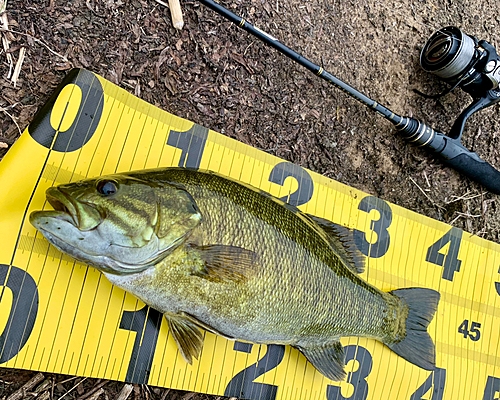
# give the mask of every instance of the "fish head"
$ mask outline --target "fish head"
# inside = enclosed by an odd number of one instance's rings
[[[36,211],[30,214],[30,223],[43,234],[48,241],[61,251],[79,260],[92,265],[104,272],[123,275],[142,271],[156,264],[173,251],[189,234],[202,219],[193,197],[182,187],[167,183],[152,182],[128,175],[111,175],[49,188],[46,192],[46,198],[54,210],[48,211]]]

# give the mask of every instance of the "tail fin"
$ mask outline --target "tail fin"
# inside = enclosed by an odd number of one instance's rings
[[[397,354],[408,361],[426,370],[434,370],[435,366],[435,347],[431,337],[427,332],[427,328],[433,317],[436,311],[440,296],[438,292],[430,289],[418,288],[409,288],[396,290],[389,292],[401,299],[409,306],[408,316],[406,322],[406,336],[401,342],[385,344]]]

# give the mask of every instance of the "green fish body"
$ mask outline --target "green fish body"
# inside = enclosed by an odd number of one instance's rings
[[[199,327],[229,338],[258,343],[290,345],[300,350],[321,373],[333,380],[345,379],[344,354],[339,338],[350,336],[369,337],[381,341],[402,357],[424,369],[434,370],[434,345],[426,330],[437,308],[440,294],[430,289],[414,288],[384,292],[369,284],[358,275],[363,270],[363,258],[352,241],[352,232],[345,228],[306,214],[259,190],[212,173],[176,168],[165,168],[103,177],[50,188],[46,197],[56,211],[40,211],[31,214],[30,221],[51,243],[64,252],[101,270],[112,283],[135,295],[147,304],[165,314],[173,337],[187,362],[199,356],[203,342]]]

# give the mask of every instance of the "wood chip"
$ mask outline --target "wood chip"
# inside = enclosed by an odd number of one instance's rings
[[[21,47],[21,48],[19,52],[19,57],[14,70],[11,81],[13,82],[14,86],[15,87],[16,87],[19,76],[23,62],[25,57],[26,49],[25,47]]]
[[[161,400],[165,400],[170,391],[170,389],[165,389],[160,399]]]
[[[47,400],[51,397],[49,396],[51,395],[49,390],[46,391],[36,397],[36,400]]]
[[[104,395],[104,390],[102,387],[98,390],[92,395],[87,399],[89,400],[97,400],[103,393]]]
[[[79,400],[83,400],[89,398],[89,399],[96,393],[105,385],[109,382],[109,380],[105,380],[96,385],[92,390],[82,396],[77,399]]]
[[[23,398],[28,391],[32,389],[36,385],[44,380],[44,375],[41,373],[39,373],[32,378],[22,387],[15,392],[6,399],[9,400],[19,400]]]
[[[71,389],[67,391],[60,397],[59,396],[59,400],[63,399],[64,397],[70,393],[76,388],[84,382],[87,378],[88,377],[85,377],[77,382]],[[59,383],[58,386],[60,385]]]
[[[0,142],[0,148],[8,148],[8,144],[3,142]]]
[[[13,65],[13,61],[12,56],[9,51],[10,43],[10,41],[6,33],[7,32],[3,32],[2,39],[1,37],[2,41],[3,48],[7,58],[7,61],[9,65],[9,72],[6,79],[10,79],[12,72]],[[9,25],[8,18],[6,13],[2,13],[1,15],[0,13],[0,30],[5,31],[9,29]]]
[[[182,12],[179,0],[169,0],[169,4],[172,21],[174,28],[179,29],[179,30],[183,28],[184,24]]]
[[[133,384],[125,384],[115,399],[116,400],[127,400],[134,387]]]

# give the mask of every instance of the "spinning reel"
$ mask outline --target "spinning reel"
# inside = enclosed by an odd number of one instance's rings
[[[472,96],[473,101],[460,115],[455,122],[448,136],[456,139],[460,139],[467,119],[474,113],[482,109],[490,106],[500,101],[500,59],[494,47],[486,41],[475,38],[464,33],[457,27],[449,26],[434,33],[426,43],[421,53],[420,62],[423,69],[434,74],[450,85],[449,89],[439,95],[429,96],[417,91],[416,92],[427,98],[439,98],[459,87]]]

